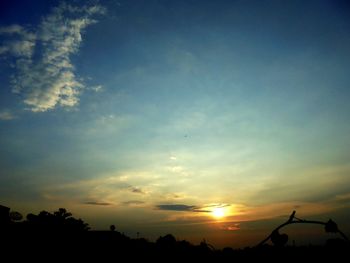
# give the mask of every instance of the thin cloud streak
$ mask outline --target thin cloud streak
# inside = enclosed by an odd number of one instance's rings
[[[5,111],[1,111],[0,114],[0,120],[5,121],[7,121],[12,120],[17,118],[12,112],[8,110],[3,110]]]
[[[91,205],[106,206],[112,205],[112,203],[104,202],[90,201],[86,201],[88,202],[83,202],[83,204]]]
[[[228,206],[230,205],[219,205],[197,206],[193,205],[177,204],[159,204],[161,205],[156,205],[156,209],[158,210],[177,211],[197,212],[201,212],[208,213],[212,212],[211,208],[219,208]]]
[[[177,211],[195,211],[198,207],[191,205],[192,206],[181,204],[175,204],[173,205],[158,205],[157,204],[156,209],[160,210]]]
[[[146,194],[146,192],[145,192],[141,189],[137,187],[130,187],[130,191],[133,193],[140,194]]]
[[[132,200],[128,201],[122,202],[122,205],[129,206],[137,206],[145,204],[145,202],[143,201],[135,200]]]

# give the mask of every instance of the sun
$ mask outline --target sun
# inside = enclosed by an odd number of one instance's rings
[[[225,211],[223,207],[217,207],[212,210],[212,215],[216,218],[223,218],[225,215]]]

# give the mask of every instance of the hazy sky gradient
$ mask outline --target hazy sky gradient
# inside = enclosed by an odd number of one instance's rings
[[[119,231],[135,236],[138,231],[151,238],[169,233],[196,242],[206,238],[208,242],[218,246],[235,246],[254,245],[266,236],[274,225],[286,219],[294,208],[301,218],[334,219],[345,232],[350,230],[348,222],[350,201],[350,95],[348,70],[350,66],[350,7],[347,1],[177,1],[158,0],[144,1],[6,1],[0,4],[0,197],[2,204],[24,213],[65,207],[97,229],[107,229],[113,222]],[[309,243],[324,237],[323,229],[310,229],[309,234],[295,239]],[[210,213],[216,207],[223,207],[227,216],[219,220]]]

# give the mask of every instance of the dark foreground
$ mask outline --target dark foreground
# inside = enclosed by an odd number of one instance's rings
[[[27,262],[49,262],[53,261],[72,262],[94,261],[99,262],[130,262],[140,261],[185,262],[189,261],[198,262],[204,261],[209,262],[293,262],[315,262],[319,261],[326,262],[345,262],[349,259],[350,251],[349,244],[341,239],[330,240],[323,246],[292,247],[284,246],[279,247],[267,245],[256,247],[235,250],[231,248],[225,248],[219,251],[204,242],[194,245],[184,240],[180,241],[170,234],[159,238],[156,242],[151,242],[143,238],[133,239],[121,234],[112,227],[110,231],[89,231],[86,223],[79,219],[75,219],[64,210],[60,210],[52,214],[44,211],[37,215],[29,214],[26,220],[19,222],[6,218],[6,213],[2,214],[0,233],[0,242],[1,262],[5,262],[25,260]]]

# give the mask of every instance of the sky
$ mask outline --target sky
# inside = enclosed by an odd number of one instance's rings
[[[0,8],[0,203],[24,214],[63,207],[90,224],[93,229],[107,229],[114,223],[117,230],[133,237],[137,235],[153,240],[168,233],[195,243],[205,240],[216,247],[231,246],[235,248],[256,245],[295,210],[300,218],[323,220],[333,219],[345,233],[350,234],[349,218],[350,214],[350,84],[348,72],[350,65],[350,4],[346,1],[303,1],[251,0],[223,1],[167,0],[35,1],[1,0]],[[318,227],[294,227],[284,230],[296,244],[317,244],[331,237]]]

